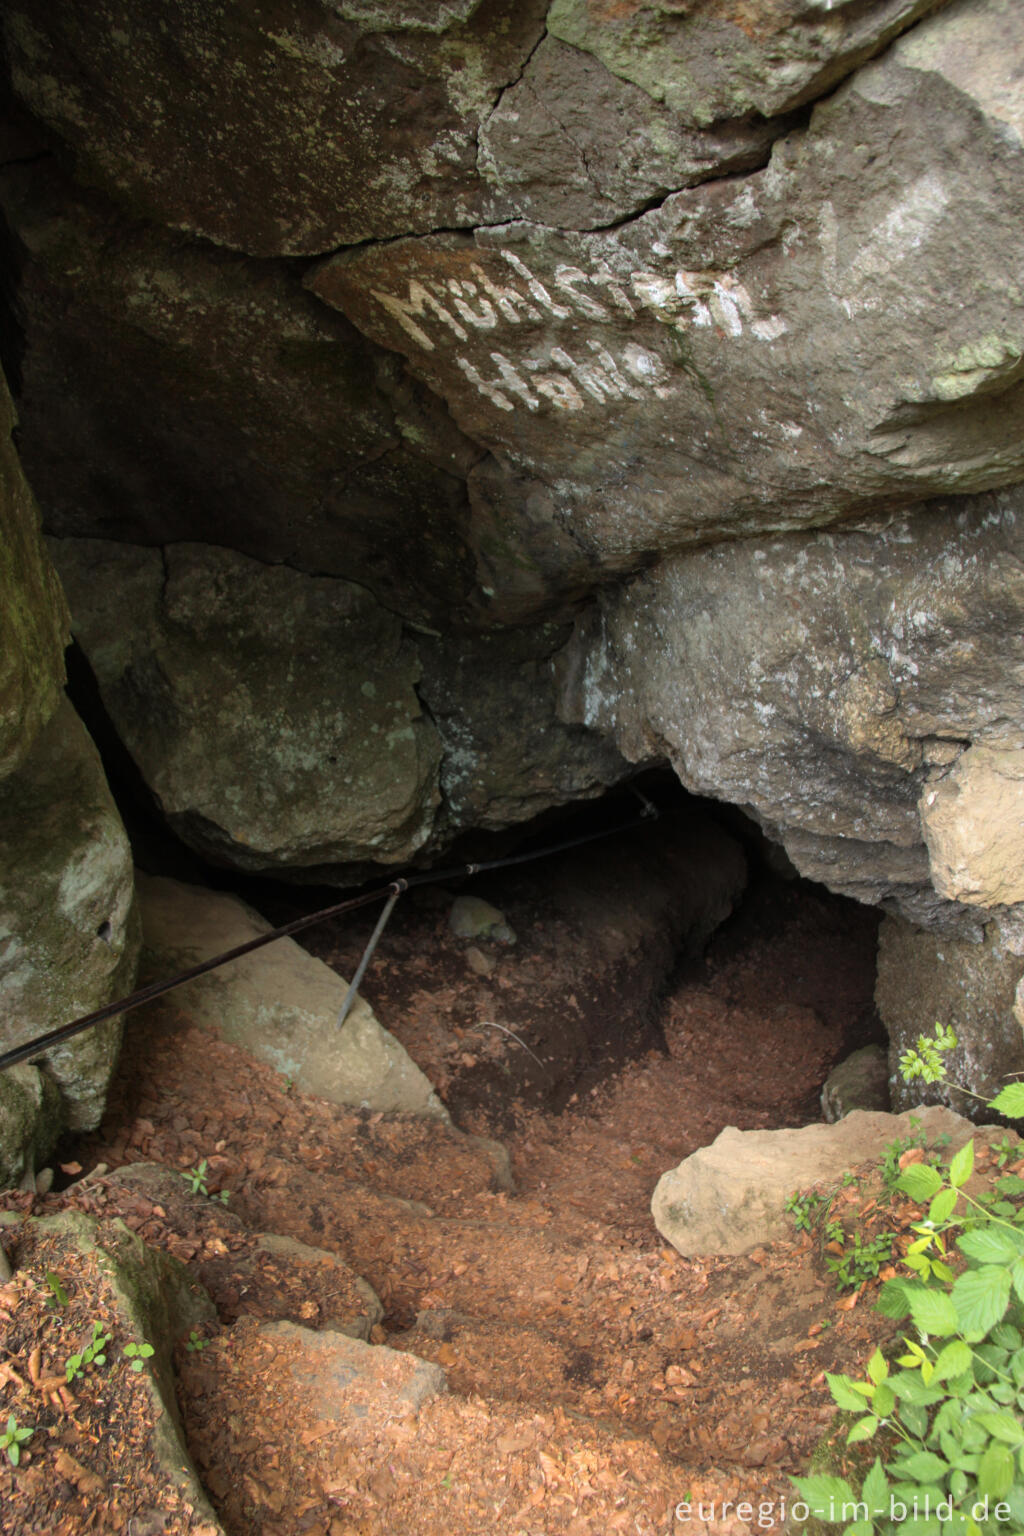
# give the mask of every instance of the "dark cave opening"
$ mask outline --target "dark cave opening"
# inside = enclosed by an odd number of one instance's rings
[[[800,877],[743,810],[690,796],[666,767],[593,800],[546,813],[522,828],[461,838],[443,861],[445,866],[528,855],[569,840],[581,846],[471,878],[453,877],[410,890],[399,902],[359,991],[384,1027],[395,1034],[436,1086],[457,1124],[500,1136],[528,1111],[558,1112],[588,1101],[631,1062],[668,1060],[681,1049],[673,1023],[683,998],[711,999],[715,1034],[706,1049],[725,1073],[733,1060],[740,1100],[747,1075],[785,1080],[793,1061],[803,1062],[800,1093],[783,1095],[782,1124],[818,1118],[821,1081],[836,1060],[865,1045],[886,1043],[873,998],[876,935],[881,914]],[[239,897],[276,927],[336,903],[344,891],[212,866],[173,834],[108,717],[86,657],[75,645],[68,652],[68,690],[96,741],[141,869]],[[355,969],[380,913],[377,903],[307,930],[299,938],[304,948],[347,979]],[[452,905],[468,894],[506,914],[517,941],[452,932]],[[756,1068],[750,1065],[773,1030],[781,1042]],[[765,1117],[757,1092],[747,1094],[754,1123]],[[700,1031],[686,1028],[687,1049],[700,1055]],[[645,803],[658,807],[658,821],[646,822],[639,815]],[[388,878],[384,871],[365,888],[380,888]],[[808,1030],[817,1053],[805,1061]],[[764,1035],[745,1051],[742,1041]]]

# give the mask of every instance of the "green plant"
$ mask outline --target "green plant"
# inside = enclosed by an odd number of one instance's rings
[[[100,1322],[94,1322],[90,1341],[84,1346],[81,1352],[68,1357],[65,1366],[65,1374],[68,1384],[84,1376],[85,1369],[92,1365],[104,1365],[106,1361],[105,1349],[110,1340],[110,1335],[104,1334]]]
[[[795,1191],[787,1198],[783,1209],[792,1216],[796,1230],[810,1232],[814,1221],[825,1201],[825,1196],[813,1191]]]
[[[124,1356],[131,1360],[131,1371],[141,1373],[145,1368],[144,1361],[154,1356],[154,1347],[148,1343],[137,1343],[131,1342],[124,1346]]]
[[[858,1416],[846,1435],[848,1446],[871,1440],[882,1431],[883,1447],[856,1493],[847,1478],[823,1475],[793,1480],[812,1518],[845,1525],[845,1536],[980,1536],[984,1532],[1018,1532],[1024,1525],[1024,1188],[1024,1182],[1011,1174],[998,1180],[996,1199],[987,1203],[968,1194],[965,1187],[973,1171],[974,1141],[960,1149],[943,1172],[928,1162],[912,1162],[894,1177],[894,1188],[927,1211],[911,1228],[916,1236],[903,1259],[910,1276],[890,1279],[882,1286],[877,1309],[892,1320],[910,1319],[917,1337],[903,1336],[904,1351],[891,1365],[877,1348],[868,1362],[864,1381],[837,1374],[826,1377],[835,1403]],[[933,1041],[919,1036],[918,1050],[905,1053],[900,1066],[908,1080],[941,1071],[941,1055],[956,1044],[952,1031],[938,1027]],[[990,1101],[990,1108],[1013,1118],[1024,1118],[1024,1084],[1013,1083]],[[951,1237],[967,1266],[958,1276],[947,1261]]]
[[[883,1268],[892,1262],[893,1234],[885,1231],[867,1239],[857,1230],[848,1238],[840,1225],[836,1223],[843,1237],[831,1239],[843,1245],[841,1254],[826,1254],[826,1266],[841,1288],[855,1288],[868,1281],[875,1279]]]
[[[885,1145],[879,1167],[883,1183],[890,1194],[895,1193],[901,1173],[901,1160],[908,1151],[921,1150],[925,1161],[936,1167],[941,1163],[942,1153],[949,1143],[949,1135],[945,1133],[936,1138],[934,1143],[929,1147],[927,1135],[920,1127],[920,1121],[911,1116],[911,1131],[906,1136],[895,1139]]]
[[[53,1271],[47,1271],[44,1277],[45,1283],[50,1294],[46,1299],[46,1305],[53,1307],[67,1307],[69,1298],[58,1275]]]
[[[195,1329],[192,1329],[189,1337],[185,1344],[186,1351],[191,1352],[201,1352],[206,1348],[207,1341],[201,1338]]]
[[[204,1158],[193,1167],[182,1173],[182,1177],[188,1182],[191,1193],[203,1195],[210,1198],[214,1198],[226,1205],[230,1197],[229,1192],[225,1190],[213,1191],[208,1186],[208,1160]]]
[[[899,1066],[902,1077],[908,1083],[920,1077],[924,1083],[934,1083],[942,1080],[944,1054],[956,1048],[958,1041],[954,1028],[936,1022],[933,1036],[917,1035],[916,1047],[907,1049],[900,1058]]]
[[[33,1427],[19,1427],[17,1421],[13,1415],[9,1415],[5,1431],[0,1432],[0,1450],[5,1452],[10,1463],[14,1467],[19,1466],[21,1455],[21,1446],[25,1444],[31,1439],[35,1432]]]

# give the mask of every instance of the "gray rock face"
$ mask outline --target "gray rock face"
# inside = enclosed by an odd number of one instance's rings
[[[903,1108],[926,1098],[951,1104],[961,1114],[974,1115],[1001,1089],[1008,1074],[1024,1072],[1024,1024],[1015,1009],[1017,989],[1024,974],[1024,950],[1018,925],[997,919],[987,925],[983,943],[973,943],[922,932],[899,920],[885,919],[880,930],[876,1003],[889,1035],[894,1107]],[[897,1067],[902,1051],[915,1046],[919,1033],[932,1037],[936,1022],[955,1027],[959,1047],[944,1058],[944,1078],[956,1087],[923,1089],[920,1081],[904,1084]]]
[[[55,1083],[47,1074],[30,1065],[22,1063],[9,1068],[0,1075],[0,1189],[19,1186],[26,1176],[32,1177],[43,1167],[55,1147],[62,1129],[61,1098]]]
[[[437,802],[439,745],[414,692],[420,665],[397,620],[378,606],[367,591],[343,581],[305,576],[206,545],[175,545],[165,553],[98,541],[53,542],[79,635],[115,723],[174,829],[214,860],[254,869],[307,867],[336,862],[406,860],[426,841]]]
[[[379,1023],[362,998],[357,1001],[340,1031],[336,1025],[348,986],[328,967],[286,938],[191,981],[182,999],[190,1019],[267,1062],[294,1081],[300,1090],[337,1103],[446,1119],[447,1113],[428,1081],[403,1048]],[[269,932],[271,926],[237,899],[165,878],[138,875],[147,970],[159,980]]]
[[[67,634],[67,610],[58,582],[39,535],[38,512],[11,439],[16,417],[6,384],[0,374],[0,646],[0,780],[22,763],[41,727],[50,719],[59,704],[64,677],[63,652]]]
[[[778,142],[767,170],[673,194],[657,209],[609,230],[584,233],[527,222],[370,246],[333,256],[306,279],[312,291],[347,314],[365,334],[406,356],[414,373],[447,399],[458,425],[522,478],[516,522],[520,554],[543,588],[579,580],[571,561],[582,552],[591,571],[614,572],[697,541],[832,522],[883,503],[1009,483],[1024,476],[1024,336],[1016,318],[1021,266],[1013,187],[1024,191],[1024,95],[1005,83],[1005,50],[1024,46],[1024,16],[1016,6],[961,0],[915,27],[814,111],[809,127]],[[486,580],[502,613],[501,570]],[[966,266],[963,228],[975,230]]]
[[[792,1234],[792,1224],[784,1209],[785,1201],[794,1191],[837,1183],[843,1173],[881,1155],[886,1144],[920,1126],[932,1143],[942,1134],[950,1135],[950,1149],[955,1152],[975,1131],[970,1122],[947,1109],[933,1106],[919,1111],[914,1117],[856,1110],[833,1125],[813,1125],[795,1129],[743,1132],[729,1126],[709,1146],[700,1149],[661,1177],[652,1198],[652,1214],[659,1232],[684,1256],[742,1254],[763,1243],[778,1240]]]
[[[407,629],[363,588],[338,579],[307,576],[208,545],[178,544],[162,552],[103,540],[51,540],[72,608],[75,634],[88,655],[113,720],[174,830],[202,854],[237,867],[330,877],[337,865],[394,865],[441,846],[461,827],[505,827],[565,801],[597,792],[629,771],[619,754],[595,732],[557,720],[552,654],[569,631],[544,627],[503,636],[440,640]]]
[[[28,337],[19,405],[25,470],[45,510],[48,532],[153,544],[210,539],[264,561],[360,581],[411,617],[436,618],[463,602],[474,578],[465,474],[481,453],[455,429],[442,405],[404,376],[399,360],[375,350],[338,315],[312,299],[285,268],[209,248],[143,224],[126,229],[116,210],[61,178],[49,161],[0,170],[0,198],[5,216],[29,254],[19,295]]]
[[[20,769],[5,781],[0,798],[0,1042],[5,1047],[18,1044],[130,992],[134,981],[140,945],[129,844],[109,791],[96,750],[73,709],[65,701],[39,735]],[[40,1066],[59,1088],[64,1126],[74,1130],[95,1128],[103,1113],[106,1089],[117,1061],[122,1025],[116,1018],[47,1051]]]
[[[876,530],[745,541],[678,558],[609,597],[581,626],[562,659],[566,718],[613,731],[622,753],[637,763],[668,754],[683,783],[696,792],[745,805],[783,846],[801,873],[860,899],[898,907],[913,918],[978,936],[978,909],[935,895],[918,806],[972,742],[1018,752],[1024,743],[1024,576],[1020,490],[928,506]]]
[[[4,31],[16,90],[31,110],[59,137],[88,177],[142,212],[220,243],[258,255],[314,253],[406,231],[469,225],[482,217],[484,188],[476,170],[475,133],[502,87],[514,79],[542,32],[546,0],[487,0],[480,4],[363,5],[284,0],[257,10],[239,0],[220,0],[185,12],[172,0],[139,6],[131,0],[108,0],[84,11],[74,0],[58,0],[43,13],[27,0],[18,0],[6,13]]]
[[[513,216],[556,226],[586,229],[615,221],[684,186],[692,186],[716,176],[749,170],[764,163],[781,126],[757,120],[726,122],[698,132],[673,110],[654,101],[641,87],[610,72],[593,52],[567,46],[550,33],[532,54],[520,78],[505,91],[480,131],[480,169]]]
[[[767,117],[786,112],[826,92],[906,28],[940,6],[943,0],[871,0],[866,6],[855,0],[781,0],[739,9],[729,0],[716,0],[696,6],[664,0],[642,0],[634,5],[597,7],[585,0],[553,0],[548,16],[550,33],[601,59],[615,73],[673,109],[684,122],[708,125],[755,112]]]

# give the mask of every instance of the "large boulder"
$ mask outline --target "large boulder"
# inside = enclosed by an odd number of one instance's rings
[[[15,770],[27,755],[39,730],[51,718],[62,696],[64,676],[63,652],[67,636],[67,610],[60,587],[39,533],[39,515],[11,437],[17,420],[6,383],[0,374],[0,779]]]
[[[884,0],[842,9],[754,0],[739,19],[719,3],[695,16],[652,2],[604,11],[573,0],[422,0],[397,6],[376,0],[341,0],[328,6],[281,0],[269,14],[235,0],[222,0],[187,15],[171,0],[110,0],[87,10],[76,0],[53,0],[43,15],[29,0],[10,0],[4,31],[15,89],[84,177],[148,216],[256,255],[320,253],[374,239],[496,222],[522,212],[523,197],[554,224],[605,225],[668,192],[763,160],[772,129],[765,120],[822,94],[942,0]]]
[[[1024,89],[1006,76],[1006,53],[1024,48],[1024,12],[1007,0],[958,0],[925,19],[815,109],[808,127],[776,142],[767,169],[674,193],[649,212],[591,233],[526,220],[345,249],[313,269],[304,281],[372,338],[405,355],[413,372],[446,399],[459,426],[492,453],[521,483],[509,511],[522,561],[537,574],[538,588],[574,585],[581,553],[592,574],[626,569],[689,544],[772,530],[819,526],[904,499],[1004,485],[1024,477],[1024,338],[1016,299],[1022,268],[1016,209],[1024,192]],[[512,597],[498,568],[490,579],[497,613]]]
[[[513,80],[543,33],[547,0],[411,0],[397,7],[386,0],[280,0],[271,8],[255,8],[241,0],[222,0],[184,11],[177,0],[105,0],[97,7],[57,0],[42,12],[29,0],[18,0],[5,10],[4,32],[15,89],[91,181],[121,197],[132,209],[256,255],[315,253],[408,231],[468,225],[483,218],[485,187],[476,169],[476,132],[503,87]]]
[[[0,1046],[5,1048],[25,1042],[131,991],[141,948],[129,844],[91,739],[69,703],[64,702],[41,732],[19,770],[6,780],[0,793]],[[63,1125],[74,1130],[94,1128],[102,1116],[108,1084],[116,1064],[123,1027],[116,1017],[48,1050],[36,1062],[60,1089]]]
[[[421,667],[398,619],[378,605],[366,590],[340,579],[307,577],[284,566],[270,566],[210,545],[174,545],[164,552],[88,539],[51,542],[74,616],[74,629],[96,673],[107,708],[173,829],[208,857],[246,869],[283,869],[362,861],[407,861],[427,839],[438,800],[439,743],[414,691]]]
[[[567,639],[567,628],[541,625],[501,635],[439,638],[406,626],[357,584],[268,565],[211,545],[175,544],[163,551],[99,540],[51,540],[72,606],[75,633],[89,658],[111,717],[173,829],[208,858],[237,867],[330,877],[341,865],[393,865],[442,847],[461,829],[509,827],[559,803],[597,793],[629,771],[619,753],[599,734],[556,717],[557,692],[551,659]]]
[[[283,938],[191,981],[178,1002],[192,1021],[267,1062],[291,1079],[300,1090],[340,1104],[447,1119],[447,1114],[429,1082],[396,1039],[380,1026],[368,1005],[359,997],[340,1030],[337,1023],[348,986],[337,974],[290,939]],[[270,932],[272,927],[238,899],[168,879],[138,875],[147,971],[153,979],[164,979]]]
[[[1005,796],[1020,792],[1012,769],[1024,744],[1021,678],[1024,674],[1024,492],[1018,489],[928,505],[875,531],[842,531],[738,542],[677,558],[607,597],[582,621],[562,660],[565,717],[612,732],[625,757],[640,763],[668,753],[683,784],[698,793],[742,804],[783,846],[801,873],[855,898],[898,909],[913,920],[978,938],[983,917],[967,883],[931,877],[939,851],[933,794],[946,801],[974,759],[1004,765]],[[1018,899],[1007,878],[984,888],[1004,902]],[[988,847],[999,849],[1001,833],[988,816]],[[1009,818],[1001,826],[1011,849],[1017,833]]]
[[[741,1131],[728,1126],[710,1146],[701,1148],[661,1177],[652,1198],[652,1216],[661,1235],[686,1257],[745,1253],[758,1246],[791,1235],[792,1223],[784,1208],[788,1196],[811,1185],[823,1189],[838,1182],[843,1173],[881,1156],[888,1142],[922,1131],[931,1143],[946,1135],[954,1152],[975,1133],[971,1123],[947,1109],[932,1106],[911,1115],[855,1110],[834,1124],[769,1131]]]
[[[1017,990],[1024,975],[1024,938],[1019,923],[997,918],[987,923],[982,943],[924,932],[900,920],[886,918],[880,926],[876,1002],[889,1036],[894,1108],[903,1109],[925,1097],[947,1103],[964,1115],[976,1115],[1003,1086],[1008,1074],[1024,1074],[1024,1021],[1016,1010]],[[936,1022],[955,1028],[959,1047],[943,1059],[943,1083],[926,1090],[918,1078],[905,1084],[897,1068],[903,1051],[916,1045],[918,1035],[933,1036]]]

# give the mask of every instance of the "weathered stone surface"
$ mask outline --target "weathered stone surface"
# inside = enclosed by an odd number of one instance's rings
[[[613,745],[597,733],[558,719],[553,661],[571,634],[567,626],[542,624],[481,634],[450,634],[441,639],[417,633],[414,640],[424,668],[418,689],[443,744],[440,774],[444,823],[456,828],[499,829],[526,821],[552,806],[597,795],[626,776],[630,769]]]
[[[900,1115],[855,1110],[835,1124],[773,1131],[741,1131],[728,1126],[709,1147],[701,1148],[660,1178],[650,1207],[658,1230],[683,1256],[742,1254],[759,1245],[791,1235],[793,1225],[783,1209],[786,1199],[796,1190],[837,1182],[843,1172],[880,1156],[887,1142],[910,1133],[914,1117],[931,1142],[947,1133],[954,1151],[976,1132],[973,1124],[943,1107],[933,1106]]]
[[[332,1305],[322,1320],[321,1328],[367,1342],[372,1330],[384,1317],[384,1308],[372,1287],[335,1254],[304,1244],[293,1238],[270,1233],[260,1233],[256,1239],[258,1249],[271,1258],[287,1266],[293,1274],[326,1267],[330,1272],[334,1289],[331,1295]],[[244,1273],[250,1266],[241,1266]]]
[[[70,599],[74,630],[89,656],[110,714],[172,827],[189,843],[216,860],[254,869],[305,868],[339,862],[406,860],[426,841],[438,801],[439,744],[414,692],[420,664],[398,621],[362,588],[337,579],[308,577],[283,566],[271,567],[210,545],[174,545],[165,552],[93,540],[50,541]]]
[[[1024,903],[1024,750],[991,748],[980,744],[970,747],[945,774],[941,769],[925,787],[919,810],[929,853],[932,883],[943,897],[986,908]]]
[[[546,0],[479,0],[478,4],[366,5],[279,0],[255,8],[241,0],[220,0],[184,11],[175,0],[104,0],[99,6],[56,0],[42,12],[29,0],[17,0],[5,10],[4,31],[15,89],[28,107],[59,139],[84,177],[121,197],[132,210],[253,254],[307,254],[414,230],[465,226],[481,219],[484,189],[476,168],[476,131],[503,86],[514,80],[542,33]]]
[[[118,1347],[129,1341],[152,1344],[154,1355],[143,1362],[142,1376],[152,1404],[146,1429],[158,1471],[182,1494],[197,1518],[193,1528],[207,1536],[224,1536],[189,1455],[178,1416],[173,1359],[175,1344],[192,1330],[216,1321],[216,1314],[208,1296],[180,1262],[160,1250],[148,1246],[121,1222],[113,1222],[102,1234],[97,1222],[76,1210],[66,1210],[34,1222],[43,1233],[54,1236],[65,1246],[68,1272],[75,1273],[84,1255],[95,1255],[109,1290],[103,1299],[103,1319]]]
[[[447,1114],[425,1076],[359,997],[340,1031],[337,1022],[348,986],[335,972],[286,937],[191,982],[179,1001],[190,1019],[270,1064],[295,1082],[299,1090],[338,1103],[447,1119]],[[271,926],[237,898],[141,873],[138,877],[147,971],[159,980],[269,932]]]
[[[585,620],[563,658],[566,717],[612,731],[623,754],[637,763],[668,754],[683,783],[693,791],[744,805],[785,848],[800,872],[859,899],[896,905],[917,920],[978,934],[977,910],[934,894],[917,804],[925,786],[972,742],[1018,752],[1024,745],[1024,519],[1024,493],[1015,490],[932,505],[875,531],[839,532],[731,544],[669,561],[606,600]]]
[[[0,1073],[0,1189],[18,1186],[26,1175],[31,1177],[42,1167],[53,1151],[63,1127],[60,1094],[53,1080],[33,1066],[20,1063]]]
[[[529,819],[549,807],[597,793],[630,771],[618,752],[597,733],[558,719],[552,655],[570,632],[548,625],[485,637],[432,637],[407,628],[356,584],[265,565],[210,545],[175,544],[164,552],[108,541],[67,539],[50,541],[72,604],[75,634],[89,657],[110,715],[172,826],[185,841],[220,863],[330,878],[340,864],[396,864],[443,845],[462,828],[501,828]]]
[[[778,136],[782,125],[753,120],[722,124],[713,129],[694,130],[670,108],[655,103],[640,87],[611,73],[597,58],[547,35],[531,56],[519,80],[504,92],[480,132],[480,171],[514,216],[562,227],[585,229],[624,218],[671,192],[719,176],[749,170],[766,161],[772,138]]]
[[[823,1086],[821,1100],[823,1118],[830,1123],[838,1121],[854,1110],[879,1111],[888,1112],[890,1106],[889,1073],[887,1052],[882,1046],[869,1045],[851,1053],[833,1068]]]
[[[137,223],[126,228],[115,208],[65,181],[48,161],[0,171],[0,196],[6,217],[27,253],[19,295],[27,336],[20,403],[22,456],[51,534],[96,536],[145,544],[211,539],[265,561],[361,581],[410,616],[445,614],[463,602],[474,581],[465,474],[481,453],[455,429],[442,405],[406,376],[399,359],[373,348],[342,318],[308,296],[286,267],[246,259]]]
[[[1015,209],[1024,193],[1024,93],[1005,79],[1006,50],[1024,46],[1024,15],[1017,6],[958,0],[914,28],[815,110],[808,128],[778,143],[766,171],[676,193],[656,209],[612,229],[581,234],[528,222],[369,246],[335,255],[310,274],[306,283],[374,339],[405,354],[416,374],[447,399],[457,423],[519,477],[516,531],[521,559],[550,593],[552,550],[563,563],[562,581],[576,580],[570,545],[596,570],[624,569],[697,540],[831,522],[892,500],[1005,485],[1024,476],[1024,339],[1015,296],[1024,277]],[[494,573],[495,613],[502,613],[501,573]]]
[[[40,733],[20,769],[4,782],[0,795],[0,1042],[6,1047],[26,1041],[131,991],[140,945],[128,841],[108,788],[97,752],[72,707],[65,701]],[[122,1025],[116,1018],[50,1049],[39,1063],[60,1089],[64,1124],[73,1130],[97,1126],[104,1108],[106,1088],[116,1064]]]
[[[672,109],[687,123],[708,124],[756,112],[766,116],[786,112],[825,93],[904,30],[942,4],[941,0],[809,0],[755,0],[755,4],[737,7],[733,0],[715,0],[697,5],[661,0],[643,0],[625,5],[595,4],[593,0],[553,0],[547,19],[550,33],[600,58],[608,68]]]
[[[334,1332],[315,1332],[288,1322],[264,1324],[259,1333],[276,1353],[275,1368],[288,1372],[294,1385],[308,1400],[311,1419],[332,1421],[369,1420],[376,1422],[415,1414],[426,1401],[446,1390],[446,1376],[439,1365],[381,1346],[372,1346]]]
[[[926,1098],[952,1104],[962,1115],[974,1114],[1002,1088],[1006,1074],[1024,1072],[1024,1026],[1015,1011],[1017,988],[1024,974],[1024,957],[1012,927],[997,919],[988,923],[983,943],[952,939],[918,930],[898,920],[886,919],[880,928],[876,1004],[889,1035],[894,1108],[904,1108]],[[906,1085],[899,1076],[898,1063],[903,1050],[915,1046],[919,1033],[931,1037],[936,1022],[955,1027],[959,1047],[944,1058],[944,1078],[980,1097],[982,1102],[942,1085],[926,1090],[918,1079]]]
[[[37,509],[11,438],[16,418],[6,383],[0,375],[0,779],[15,770],[24,759],[41,727],[49,720],[61,699],[64,676],[63,653],[67,635],[67,612],[62,593],[39,535]]]

